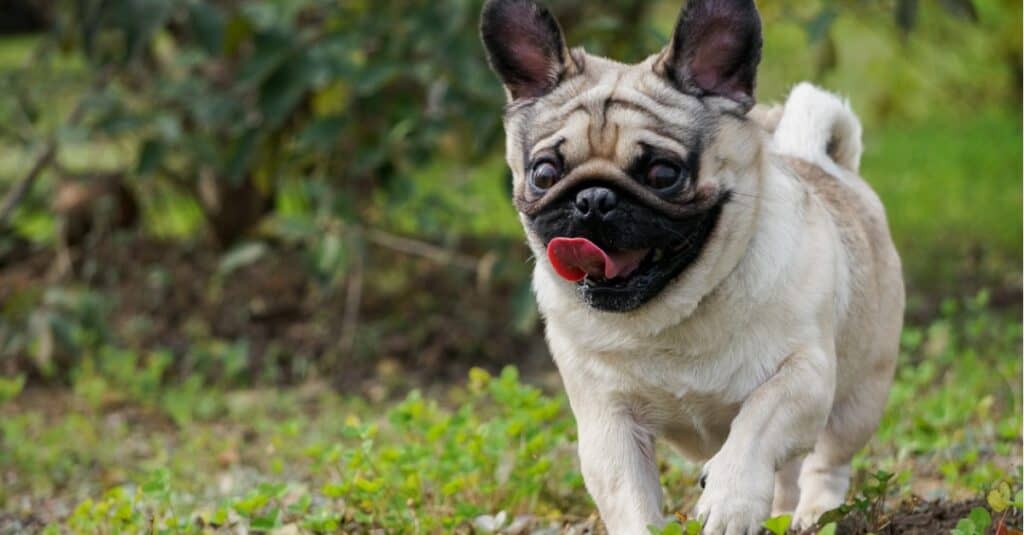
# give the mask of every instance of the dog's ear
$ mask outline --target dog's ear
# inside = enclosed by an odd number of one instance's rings
[[[762,35],[760,18],[753,0],[689,0],[679,17],[671,42],[656,65],[660,73],[672,81],[679,90],[700,97],[710,95],[725,97],[739,103],[745,112],[753,106],[757,67],[761,57]]]
[[[488,0],[482,10],[480,28],[482,40],[486,48],[490,64],[505,86],[512,100],[542,96],[552,90],[560,81],[573,61],[566,46],[562,32],[555,18],[547,9],[531,0]]]

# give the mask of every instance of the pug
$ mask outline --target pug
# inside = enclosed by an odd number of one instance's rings
[[[704,462],[695,514],[708,534],[753,534],[769,516],[792,512],[797,527],[813,526],[821,514],[842,504],[849,485],[851,458],[872,436],[885,406],[897,356],[905,299],[900,264],[879,198],[859,175],[861,125],[845,101],[807,83],[796,85],[782,106],[755,107],[755,79],[763,42],[759,16],[753,0],[690,0],[682,11],[668,46],[634,66],[567,48],[558,23],[549,11],[531,0],[488,0],[483,7],[480,32],[492,67],[509,96],[504,121],[514,200],[536,261],[532,284],[545,322],[546,336],[578,425],[578,453],[585,484],[611,534],[643,534],[664,521],[654,438],[663,437],[687,457]]]

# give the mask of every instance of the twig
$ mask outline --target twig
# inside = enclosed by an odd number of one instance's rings
[[[345,300],[345,305],[342,322],[341,335],[339,343],[340,354],[342,358],[349,358],[355,346],[356,330],[357,332],[363,285],[365,260],[363,251],[357,251],[348,279]],[[351,242],[361,244],[360,232],[356,231]]]
[[[42,151],[36,159],[26,175],[19,180],[7,194],[0,205],[0,231],[7,228],[9,218],[18,204],[30,190],[39,176],[55,159],[59,146],[56,136],[52,136],[46,143]],[[78,101],[68,118],[66,124],[72,126],[77,125],[84,115],[89,93]],[[106,83],[109,71],[105,71],[98,76],[90,93],[103,87]]]
[[[438,246],[425,242],[395,235],[377,229],[368,229],[365,234],[368,241],[377,245],[407,254],[423,257],[441,264],[450,265],[476,272],[481,261],[472,256],[450,251]]]
[[[17,205],[31,188],[35,181],[44,169],[48,166],[55,156],[57,149],[57,145],[56,141],[52,140],[47,142],[42,153],[37,158],[30,170],[22,179],[20,179],[4,198],[2,204],[0,204],[0,230],[6,229],[9,217]]]

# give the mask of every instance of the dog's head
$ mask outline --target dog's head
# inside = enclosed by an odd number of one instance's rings
[[[670,44],[659,53],[636,65],[627,65],[567,48],[559,25],[548,10],[531,0],[488,0],[482,11],[481,34],[492,66],[506,88],[509,100],[505,115],[507,159],[514,176],[514,198],[536,256],[570,284],[586,304],[603,311],[631,311],[681,284],[682,275],[695,263],[726,250],[727,227],[741,225],[745,217],[732,206],[744,204],[740,196],[753,190],[749,171],[760,156],[756,129],[745,116],[753,105],[756,70],[761,50],[761,26],[753,0],[690,0],[680,16]]]

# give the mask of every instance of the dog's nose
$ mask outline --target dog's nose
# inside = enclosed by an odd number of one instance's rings
[[[575,198],[575,205],[576,211],[579,216],[587,219],[596,218],[605,218],[616,208],[618,199],[615,193],[610,189],[603,187],[590,187],[580,191]]]

